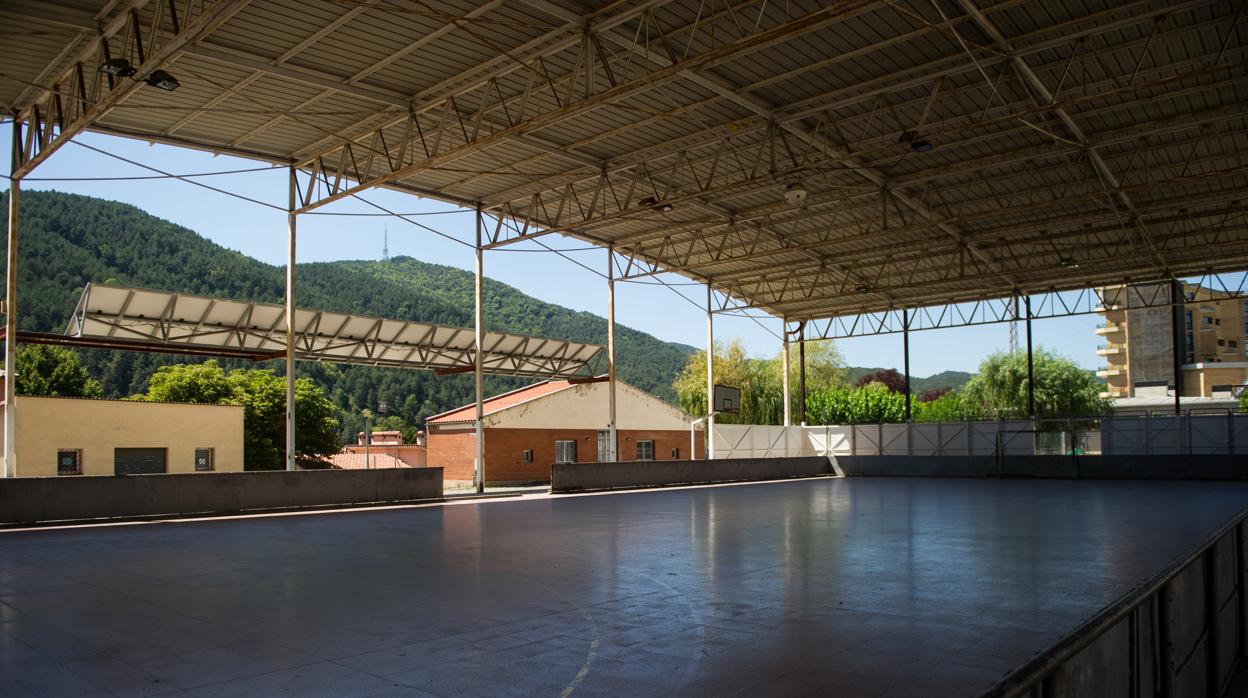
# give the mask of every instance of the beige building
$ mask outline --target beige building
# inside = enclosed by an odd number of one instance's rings
[[[18,477],[241,471],[243,467],[243,407],[229,406],[67,398],[18,396],[17,401],[16,435],[17,473]]]
[[[1094,331],[1106,340],[1096,351],[1107,363],[1097,374],[1108,382],[1104,397],[1123,398],[1174,390],[1174,337],[1171,307],[1166,304],[1128,309],[1127,292],[1121,287],[1104,288],[1103,296],[1108,299],[1120,298],[1125,301],[1118,306],[1108,301],[1101,313],[1106,321]],[[1183,310],[1184,325],[1182,355],[1182,395],[1197,397],[1229,395],[1248,381],[1248,361],[1245,353],[1247,301],[1191,284],[1185,284],[1186,305]],[[1132,299],[1164,299],[1168,291],[1165,283],[1132,286],[1129,292]]]

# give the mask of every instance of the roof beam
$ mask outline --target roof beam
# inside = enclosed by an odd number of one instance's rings
[[[1158,263],[1157,271],[1164,276],[1169,275],[1167,260],[1159,251],[1147,227],[1141,224],[1130,196],[1121,191],[1116,175],[1107,165],[1095,146],[1089,144],[1089,136],[1062,107],[1051,110],[1061,121],[1066,130],[1086,149],[1091,164],[1102,180],[1107,190],[1116,190],[1117,198],[1131,215],[1127,222],[1138,229],[1142,240]],[[1010,62],[1017,74],[1023,78],[1034,93],[1038,105],[1055,103],[1056,98],[1022,56],[1015,55],[1011,43],[989,18],[985,16],[973,0],[958,0],[959,5],[1000,49],[1011,55]]]
[[[378,175],[362,172],[356,167],[342,167],[355,156],[349,143],[335,151],[318,156],[317,160],[333,165],[332,157],[342,174],[311,181],[302,193],[301,213],[368,188],[408,177],[446,162],[502,143],[515,136],[526,135],[569,119],[584,115],[609,102],[632,97],[679,78],[682,71],[730,60],[813,30],[823,22],[863,11],[858,8],[827,7],[765,28],[761,27],[738,39],[687,57],[665,67],[642,66],[641,74],[623,83],[603,86],[587,79],[585,94],[551,109],[545,104],[546,110],[499,131],[483,135],[478,131],[468,132],[463,114],[454,99],[449,98],[442,103],[436,116],[423,127],[414,113],[408,122],[417,127],[417,137],[427,128],[435,135],[414,141],[409,131],[399,147],[424,150],[423,160],[418,156],[411,162],[392,163]],[[549,71],[538,72],[533,66],[524,66],[533,76],[549,81]],[[574,80],[581,69],[579,60],[565,76]],[[487,91],[475,102],[483,106],[489,96]],[[307,163],[305,167],[318,170],[316,161]]]
[[[950,77],[976,71],[976,66],[960,60],[950,65],[950,57],[943,57],[906,71],[906,75],[913,74],[913,78],[899,83],[896,76],[886,76],[773,109],[780,122],[816,117],[828,109],[841,109],[864,102],[869,102],[887,94],[927,84],[941,77]],[[1016,55],[1028,55],[1060,47],[1068,43],[1150,20],[1160,14],[1182,11],[1210,4],[1210,0],[1193,0],[1160,10],[1156,9],[1154,0],[1138,0],[1130,4],[1094,13],[1091,17],[1103,21],[1052,39],[1053,27],[1045,27],[1023,37],[1027,44],[1016,50]],[[657,152],[671,154],[682,149],[691,149],[723,137],[721,129],[713,129],[704,140],[691,143],[686,136],[673,143],[665,143],[653,146],[640,153],[608,162],[608,168],[622,169],[639,160],[645,160]],[[482,201],[497,203],[517,197],[528,198],[533,190],[529,187],[492,193],[484,197]],[[980,66],[987,67],[1005,62],[1008,58],[996,52],[984,52],[977,55]],[[569,182],[581,182],[594,175],[576,175],[543,185],[547,188],[558,188]],[[604,36],[618,45],[625,40],[616,34],[609,33]],[[748,128],[759,130],[765,125],[761,122]],[[612,129],[616,132],[628,131],[630,126]],[[1086,23],[1088,17],[1080,17],[1076,23]],[[1009,3],[988,9],[992,11]],[[1119,13],[1124,17],[1113,20]],[[875,89],[864,90],[867,85]],[[743,124],[733,124],[740,129]]]
[[[85,107],[71,120],[64,119],[65,107],[59,94],[49,92],[41,110],[40,104],[34,104],[19,115],[14,126],[27,134],[24,147],[19,148],[16,158],[20,165],[14,169],[13,178],[19,178],[27,175],[61,146],[80,133],[141,85],[140,81],[123,78],[105,93],[87,103],[92,95],[80,95]],[[171,36],[148,54],[136,70],[136,76],[146,76],[159,68],[196,38],[215,29],[244,7],[250,0],[215,0],[215,2],[203,2],[200,13],[181,27],[179,32]],[[157,37],[149,37],[150,45]]]

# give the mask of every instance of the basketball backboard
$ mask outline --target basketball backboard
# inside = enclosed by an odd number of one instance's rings
[[[712,409],[712,413],[719,413],[738,414],[740,410],[740,403],[741,393],[740,389],[732,387],[720,385],[715,385],[713,394]]]

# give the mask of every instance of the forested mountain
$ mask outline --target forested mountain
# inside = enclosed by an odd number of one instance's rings
[[[930,389],[935,389],[947,387],[956,390],[960,389],[974,375],[966,372],[949,370],[940,372],[927,377],[911,376],[911,389],[914,395]],[[887,370],[886,368],[847,367],[845,375],[852,386],[861,376]],[[900,367],[896,367],[899,372]]]
[[[27,331],[62,332],[83,287],[89,280],[244,300],[282,302],[284,271],[218,245],[192,231],[157,218],[127,204],[56,192],[26,191],[21,199],[19,327]],[[471,327],[473,275],[466,271],[399,256],[388,261],[350,261],[299,265],[299,306]],[[471,375],[436,376],[430,372],[306,363],[299,370],[320,383],[340,410],[344,437],[362,428],[358,410],[386,401],[389,413],[416,424],[428,416],[472,401]],[[599,343],[606,342],[606,319],[540,301],[508,285],[485,279],[486,322],[489,329]],[[617,335],[619,378],[668,400],[675,399],[672,383],[692,349],[621,326]],[[163,355],[89,350],[82,352],[85,363],[109,396],[125,396],[144,391],[149,374],[158,366],[185,360]],[[520,379],[486,377],[486,393],[491,394],[523,385]],[[0,202],[7,207],[7,193],[0,193]],[[268,365],[281,372],[280,361]]]

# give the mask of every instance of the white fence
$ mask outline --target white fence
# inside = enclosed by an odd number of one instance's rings
[[[1101,439],[1106,453],[1138,455],[1189,454],[1248,454],[1248,414],[1224,414],[1206,415],[1168,415],[1107,418],[1101,421]]]
[[[715,458],[748,458],[847,455],[995,455],[1000,451],[1007,454],[1019,455],[1035,453],[1034,425],[1029,421],[1015,421],[902,424],[834,425],[813,427],[757,425],[714,425]]]
[[[1124,455],[1203,454],[1248,454],[1248,414],[1112,417],[1097,420],[1033,422],[1029,420],[974,422],[811,426],[714,425],[715,458],[745,458],[856,455],[966,456],[1096,454]]]

